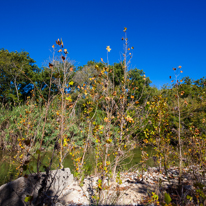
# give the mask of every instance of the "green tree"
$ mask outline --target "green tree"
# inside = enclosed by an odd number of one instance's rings
[[[7,102],[21,102],[26,99],[26,98],[29,94],[29,93],[33,88],[33,84],[32,86],[31,81],[34,82],[37,80],[38,72],[39,74],[40,70],[34,63],[36,62],[31,58],[30,59],[29,53],[24,51],[18,52],[10,52],[7,50],[1,49],[0,52],[0,97],[2,101],[2,102],[6,103]]]

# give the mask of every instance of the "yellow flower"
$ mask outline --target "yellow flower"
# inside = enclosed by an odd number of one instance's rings
[[[111,50],[110,46],[107,46],[106,49],[109,53]]]

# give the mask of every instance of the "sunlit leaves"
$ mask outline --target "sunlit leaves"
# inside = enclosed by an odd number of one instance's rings
[[[129,123],[133,122],[133,118],[128,115],[125,117],[126,121],[131,122]]]
[[[106,140],[107,143],[111,143],[112,141],[112,139],[110,138]]]
[[[49,68],[53,68],[54,65],[50,63],[49,64]]]
[[[112,95],[115,96],[116,96],[117,92],[115,90]]]
[[[33,200],[33,196],[26,196],[24,200],[26,202],[32,201]]]
[[[185,92],[183,91],[181,91],[181,96],[184,95]]]
[[[167,204],[169,204],[172,200],[169,194],[167,193],[164,194],[164,199]]]
[[[69,97],[64,98],[70,102],[72,102],[72,100],[71,96],[67,96]]]
[[[126,32],[127,30],[127,28],[125,26],[123,31]]]
[[[71,86],[75,83],[72,81],[68,83],[70,84],[68,85],[72,85]]]
[[[61,45],[61,41],[58,39],[56,42],[56,44],[60,46]]]
[[[111,50],[110,46],[107,46],[106,49],[109,53]]]

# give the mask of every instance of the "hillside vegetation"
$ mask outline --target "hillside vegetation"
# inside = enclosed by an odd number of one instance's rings
[[[147,169],[147,161],[152,159],[158,168],[165,171],[174,166],[178,167],[178,183],[177,196],[174,200],[170,194],[165,195],[157,194],[159,199],[153,194],[150,201],[156,204],[169,205],[200,205],[206,203],[206,187],[205,183],[206,161],[206,77],[194,81],[189,77],[180,78],[184,68],[178,66],[171,69],[171,77],[164,77],[172,84],[164,86],[160,90],[150,86],[151,82],[142,70],[129,67],[133,56],[133,47],[128,47],[127,29],[124,28],[125,37],[121,39],[124,43],[123,61],[110,65],[101,58],[101,62],[89,61],[86,66],[76,67],[69,61],[68,53],[63,44],[62,40],[58,39],[52,47],[54,52],[54,58],[49,62],[47,67],[41,69],[36,66],[34,61],[27,52],[10,52],[4,49],[0,49],[0,144],[1,150],[15,152],[11,164],[15,164],[20,176],[34,170],[30,163],[29,155],[36,158],[36,172],[42,170],[42,158],[46,152],[52,152],[58,159],[59,168],[63,168],[63,161],[66,155],[71,155],[75,169],[75,175],[79,180],[80,186],[88,170],[85,157],[90,148],[94,151],[95,155],[94,167],[90,173],[101,176],[96,189],[99,195],[93,198],[100,204],[103,200],[104,180],[108,177],[121,181],[118,177],[122,162],[130,156],[129,152],[138,147],[141,151],[141,160],[136,168]],[[185,197],[182,190],[182,177],[184,169],[193,165],[197,166],[201,169],[193,184],[195,188],[192,194]],[[146,152],[148,147],[152,147],[154,151],[151,156]],[[52,160],[43,167],[51,169]],[[106,47],[108,59],[111,47]]]

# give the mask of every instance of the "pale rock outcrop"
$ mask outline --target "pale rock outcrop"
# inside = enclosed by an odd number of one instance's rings
[[[27,177],[21,177],[11,182],[5,184],[0,187],[0,206],[16,206],[35,205],[39,205],[43,202],[51,204],[57,202],[58,198],[62,196],[62,192],[68,185],[72,184],[73,180],[73,176],[71,173],[69,168],[64,168],[66,169],[53,170],[48,173],[44,172],[37,174],[31,174]],[[24,200],[26,196],[31,196],[33,197],[31,201],[26,204]]]

